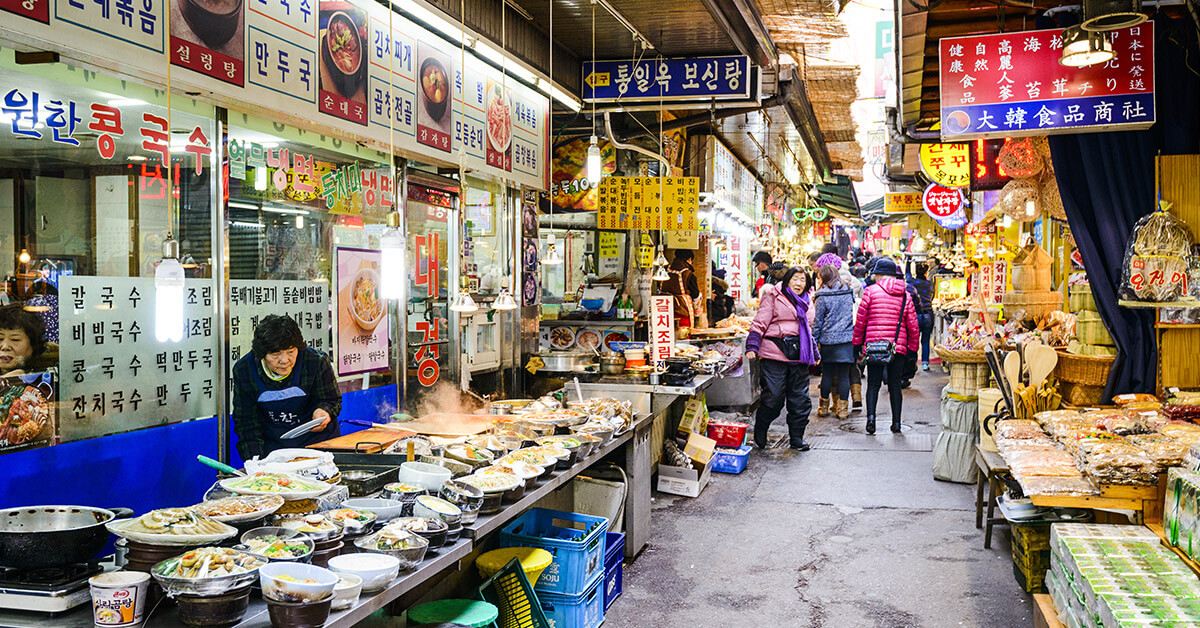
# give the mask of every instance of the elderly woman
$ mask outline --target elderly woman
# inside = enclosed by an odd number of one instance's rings
[[[323,355],[307,346],[298,326],[290,317],[270,315],[261,320],[254,332],[251,353],[238,360],[233,369],[234,390],[233,409],[234,429],[238,437],[237,448],[243,460],[265,455],[277,449],[306,446],[341,435],[336,421],[341,408],[341,397],[331,365]],[[307,433],[291,438],[283,438],[284,434],[308,422],[319,419],[323,421]]]
[[[19,375],[29,372],[40,372],[57,365],[57,347],[46,342],[44,322],[41,317],[18,304],[12,304],[0,308],[0,375]]]

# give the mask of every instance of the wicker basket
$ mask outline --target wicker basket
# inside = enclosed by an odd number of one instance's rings
[[[1110,356],[1081,356],[1058,350],[1059,359],[1055,371],[1056,377],[1062,382],[1102,388],[1106,385],[1109,373],[1116,357]]]
[[[1091,311],[1098,311],[1089,283],[1070,287],[1068,296],[1069,308],[1070,312]]]
[[[1069,382],[1060,382],[1060,391],[1064,403],[1073,406],[1092,406],[1099,405],[1102,399],[1104,385],[1095,386],[1080,384]]]
[[[966,396],[976,396],[981,388],[987,388],[990,383],[990,371],[987,363],[980,363],[950,362],[949,367],[950,374],[949,383],[950,389]]]
[[[1023,310],[1025,319],[1042,317],[1050,312],[1060,310],[1062,303],[1062,294],[1058,292],[1007,292],[1001,297],[1006,312],[1011,318]]]
[[[953,350],[941,345],[935,345],[934,349],[936,353],[942,361],[949,364],[956,363],[979,363],[986,364],[986,358],[983,350]]]

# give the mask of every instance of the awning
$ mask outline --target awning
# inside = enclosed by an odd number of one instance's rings
[[[884,211],[885,201],[885,196],[880,197],[860,207],[860,216],[863,221],[868,224],[872,223],[876,220],[882,220],[885,215]]]
[[[818,194],[816,200],[819,206],[826,208],[833,214],[843,219],[855,221],[860,220],[860,209],[857,197],[853,188],[850,178],[844,175],[833,175],[831,183],[817,183]]]

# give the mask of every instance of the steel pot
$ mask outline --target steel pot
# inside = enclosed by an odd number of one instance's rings
[[[592,364],[595,354],[588,352],[552,352],[539,354],[543,361],[545,371],[561,372],[582,371],[587,366]]]
[[[105,525],[113,520],[133,516],[133,510],[123,508],[108,509],[80,506],[30,506],[0,510],[0,567],[31,569],[53,567],[92,560],[104,548],[110,538]]]
[[[626,361],[623,356],[616,355],[612,356],[600,356],[600,369],[601,373],[611,375],[620,375],[624,373]]]

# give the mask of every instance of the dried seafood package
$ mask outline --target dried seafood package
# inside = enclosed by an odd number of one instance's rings
[[[1130,443],[1138,447],[1157,465],[1162,468],[1181,466],[1192,444],[1182,442],[1161,434],[1148,434],[1129,437]]]
[[[1095,495],[1099,494],[1097,487],[1087,478],[1080,476],[1072,477],[1050,476],[1030,476],[1019,478],[1022,490],[1026,496],[1037,495]]]
[[[1037,422],[1032,420],[1014,419],[999,422],[995,430],[995,437],[998,439],[1017,440],[1038,438],[1046,435],[1045,433]]]
[[[1040,476],[1048,476],[1071,477],[1081,475],[1073,457],[1061,450],[1018,452],[1005,457],[1013,474],[1023,477]]]
[[[1178,300],[1183,294],[1193,237],[1187,225],[1173,214],[1167,211],[1155,211],[1138,220],[1126,249],[1120,293],[1121,299],[1152,302],[1168,302]]]
[[[1141,450],[1132,451],[1114,448],[1110,450],[1095,452],[1088,455],[1086,465],[1084,470],[1095,482],[1108,484],[1152,486],[1157,484],[1158,466]]]

